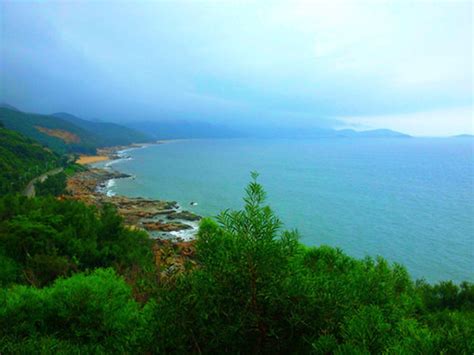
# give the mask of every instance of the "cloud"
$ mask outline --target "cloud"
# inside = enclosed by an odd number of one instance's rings
[[[372,126],[384,127],[392,122],[387,117],[445,110],[472,106],[472,6],[470,2],[341,1],[206,2],[179,1],[175,2],[1,2],[2,40],[0,70],[1,100],[31,111],[49,112],[68,111],[87,117],[99,117],[117,121],[169,118],[210,120],[219,122],[254,123],[337,126],[341,117],[379,117]]]

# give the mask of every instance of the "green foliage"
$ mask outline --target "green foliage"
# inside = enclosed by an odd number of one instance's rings
[[[156,331],[154,344],[160,351],[179,352],[283,353],[350,354],[391,353],[470,353],[474,350],[472,333],[474,326],[471,312],[432,314],[423,302],[432,291],[415,286],[404,268],[399,265],[389,265],[383,258],[357,260],[346,255],[340,250],[325,246],[309,248],[298,244],[296,232],[281,231],[281,223],[264,203],[265,193],[253,174],[253,180],[247,188],[244,209],[240,211],[226,211],[217,218],[217,223],[208,219],[202,221],[197,242],[198,269],[171,282],[162,289],[155,310]],[[457,294],[458,299],[466,300],[472,286],[466,284]]]
[[[133,267],[146,268],[150,266],[152,259],[150,242],[145,233],[130,230],[124,227],[122,220],[111,206],[106,206],[103,210],[98,211],[79,202],[70,200],[60,201],[52,197],[30,199],[13,195],[0,198],[0,255],[4,256],[0,261],[9,265],[13,262],[16,267],[21,270],[18,282],[41,286],[48,284],[59,276],[67,276],[74,272],[93,268],[113,266],[118,270],[125,270]],[[1,283],[9,283],[9,279],[3,279]]]
[[[291,274],[289,259],[295,254],[297,245],[295,233],[279,233],[281,224],[268,207],[260,206],[264,199],[264,193],[260,185],[254,180],[247,189],[246,206],[243,211],[227,211],[218,216],[219,225],[207,219],[202,222],[197,243],[197,259],[201,266],[186,278],[180,281],[175,289],[171,291],[171,297],[161,305],[164,309],[160,317],[169,309],[173,310],[169,317],[177,317],[176,328],[166,327],[166,320],[159,329],[160,336],[165,343],[163,348],[170,349],[179,346],[183,351],[188,350],[224,351],[236,352],[263,351],[269,344],[268,339],[276,340],[280,337],[284,337],[288,326],[285,311],[290,311],[287,307],[288,290],[284,282]],[[177,343],[168,334],[181,334]]]
[[[62,154],[70,152],[89,154],[95,154],[96,148],[101,147],[131,144],[150,141],[150,137],[134,130],[114,123],[94,122],[85,120],[66,114],[42,115],[22,112],[17,110],[5,107],[0,107],[0,120],[6,128],[16,131],[47,146],[56,152]],[[75,141],[65,141],[60,138],[52,136],[39,130],[38,127],[69,132],[79,139]]]
[[[87,170],[87,168],[81,165],[74,163],[70,164],[64,169],[64,172],[68,177],[73,175],[78,172],[81,172]]]
[[[30,180],[39,175],[60,165],[60,159],[57,155],[46,149],[37,143],[15,132],[0,127],[0,195],[12,192],[18,192],[22,191]]]
[[[423,298],[424,304],[430,311],[450,309],[448,310],[467,310],[474,311],[474,285],[467,282],[464,282],[459,285],[454,284],[452,281],[444,281],[434,285],[431,285],[423,281],[419,281],[417,286]]]
[[[69,152],[90,153],[95,153],[96,147],[100,145],[99,139],[94,134],[83,129],[71,123],[56,117],[45,115],[26,113],[2,107],[0,107],[0,119],[4,124],[6,128],[16,131],[47,146],[54,151],[61,154]],[[50,129],[66,131],[78,137],[80,141],[67,143],[61,139],[47,134],[40,131],[38,127]]]
[[[45,352],[105,352],[139,351],[148,338],[147,324],[149,320],[150,306],[143,308],[133,300],[130,287],[110,269],[96,271],[89,275],[78,274],[66,279],[57,280],[52,286],[43,289],[21,286],[14,287],[4,293],[0,300],[0,352],[24,352],[29,349],[36,353],[40,349]]]
[[[42,182],[37,182],[35,185],[36,196],[46,196],[50,195],[54,196],[58,196],[64,193],[67,185],[67,175],[63,172],[48,176],[48,178]]]
[[[17,282],[20,278],[20,269],[17,263],[13,259],[6,256],[3,251],[0,251],[0,288],[11,286],[10,285]]]
[[[245,208],[239,211],[225,211],[215,220],[203,218],[196,243],[196,268],[154,284],[141,273],[138,281],[146,284],[148,295],[144,307],[132,298],[138,295],[115,272],[123,273],[130,282],[128,270],[148,267],[151,261],[150,242],[144,234],[127,230],[112,207],[106,205],[101,212],[74,201],[58,201],[52,197],[30,199],[14,196],[0,198],[0,283],[5,288],[0,294],[0,353],[15,353],[223,353],[406,354],[473,354],[474,348],[473,284],[456,285],[446,281],[433,286],[421,281],[414,283],[404,268],[398,264],[391,265],[382,258],[355,259],[344,254],[341,250],[326,246],[306,247],[299,243],[297,232],[283,231],[281,222],[265,204],[265,193],[254,175],[246,191]],[[92,273],[79,274],[75,272],[93,269]],[[14,285],[20,283],[44,287]]]

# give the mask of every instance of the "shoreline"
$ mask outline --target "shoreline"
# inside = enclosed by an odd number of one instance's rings
[[[124,145],[108,147],[97,148],[97,153],[94,155],[80,155],[78,160],[75,162],[84,166],[89,166],[101,162],[118,160],[123,158],[122,154],[129,151],[146,147],[159,144],[164,144],[165,142],[160,140],[152,143],[133,143],[129,145],[123,146]]]
[[[114,205],[119,213],[124,219],[125,224],[131,228],[144,230],[152,239],[161,240],[167,240],[171,242],[189,242],[195,239],[199,222],[202,217],[184,209],[175,201],[168,201],[138,197],[130,197],[112,194],[108,194],[108,187],[114,180],[125,178],[132,178],[134,177],[111,167],[114,163],[124,159],[132,159],[125,154],[132,150],[143,148],[153,145],[168,143],[161,140],[155,143],[135,144],[124,146],[109,147],[98,149],[99,160],[90,159],[89,163],[83,164],[88,170],[77,173],[68,179],[67,190],[73,198],[99,207],[107,203]],[[94,166],[94,164],[106,162],[104,168]]]
[[[110,158],[106,156],[96,155],[80,155],[77,161],[76,162],[77,164],[85,166],[87,165],[96,163],[108,160]]]

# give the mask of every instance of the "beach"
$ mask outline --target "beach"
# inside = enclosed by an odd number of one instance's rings
[[[167,141],[158,141],[153,143],[135,143],[130,145],[122,146],[117,146],[98,148],[97,150],[97,154],[93,155],[80,155],[76,162],[77,164],[84,165],[91,165],[102,162],[108,161],[112,161],[121,159],[126,158],[125,153],[128,151],[145,147],[156,144],[162,144]]]
[[[109,158],[108,156],[100,155],[81,155],[76,162],[77,163],[81,165],[85,165],[92,164],[104,161],[109,160]]]

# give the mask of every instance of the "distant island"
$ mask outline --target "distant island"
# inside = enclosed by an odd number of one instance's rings
[[[350,129],[346,129],[342,130],[337,130],[336,135],[341,137],[362,138],[408,138],[412,136],[406,134],[388,129],[379,129],[363,131],[357,131]]]

